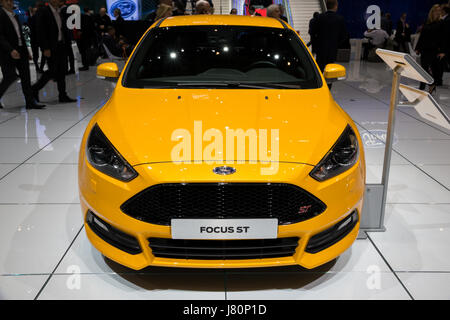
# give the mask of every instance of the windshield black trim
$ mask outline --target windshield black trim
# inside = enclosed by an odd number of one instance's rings
[[[313,68],[315,71],[318,82],[318,87],[317,89],[323,88],[324,84],[324,82],[322,80],[322,75],[319,71],[319,69],[316,65],[316,62],[313,57],[309,50],[305,45],[300,37],[300,35],[296,32],[288,28],[288,32],[290,32],[294,35],[297,42],[306,50],[308,58],[313,67]]]
[[[284,28],[285,29],[289,29],[287,25],[284,20],[280,19],[277,19],[282,25]]]
[[[161,19],[157,22],[157,23],[154,28],[159,28],[162,23],[168,18],[166,17]]]
[[[127,64],[126,63],[126,68],[123,74],[121,82],[122,87],[127,87],[125,84],[125,79],[127,79],[130,67],[133,63],[137,54],[137,53],[145,42],[146,42],[147,38],[154,30],[159,28],[160,23],[159,23],[154,27],[149,29],[141,40],[138,44],[129,60]],[[163,18],[161,22],[165,20],[167,18]]]

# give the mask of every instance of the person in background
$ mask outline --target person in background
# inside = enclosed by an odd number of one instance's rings
[[[106,32],[103,36],[103,42],[108,49],[113,55],[118,57],[122,57],[124,52],[123,51],[122,47],[119,42],[121,42],[120,41],[119,37],[117,37],[115,28],[112,26],[108,26]]]
[[[267,9],[267,17],[271,17],[273,18],[280,19],[281,17],[281,11],[279,5],[275,4],[271,4]]]
[[[284,6],[280,4],[279,6],[280,12],[280,19],[286,22],[288,22],[288,20],[286,16],[285,15],[285,8]]]
[[[192,10],[192,14],[204,14],[206,13],[197,13],[196,8],[197,2],[199,2],[200,0],[190,0],[191,2]],[[212,14],[213,14],[214,10],[214,5],[212,0],[201,0],[201,1],[205,1],[208,2],[210,8],[209,9],[209,13],[206,14]]]
[[[238,13],[237,9],[236,8],[232,8],[230,12],[230,15],[237,15]]]
[[[317,34],[313,34],[314,26],[315,23],[317,23],[317,20],[319,16],[319,12],[314,12],[313,17],[309,22],[309,28],[308,32],[310,36],[310,41],[307,45],[308,47],[311,46],[311,50],[315,55],[316,51]]]
[[[121,10],[118,8],[117,7],[114,11],[115,22],[116,20],[119,23],[121,23],[125,21],[121,14]]]
[[[99,10],[99,14],[95,17],[95,21],[97,29],[97,31],[99,34],[100,35],[104,32],[106,32],[108,26],[112,25],[111,18],[107,15],[107,11],[105,7],[101,7]]]
[[[200,0],[196,2],[195,7],[195,14],[212,14],[212,8],[209,2],[205,0]]]
[[[38,42],[47,60],[49,69],[43,73],[36,83],[32,87],[33,95],[38,102],[39,100],[39,91],[52,79],[56,80],[59,94],[59,102],[62,103],[76,102],[77,100],[71,98],[67,95],[66,90],[65,73],[66,75],[67,62],[65,57],[66,53],[66,34],[63,30],[62,19],[60,13],[61,0],[49,0],[49,5],[41,8],[36,12],[36,26],[38,34]]]
[[[312,28],[312,32],[316,37],[316,60],[321,71],[323,72],[327,64],[334,63],[337,58],[338,49],[350,46],[349,45],[349,34],[346,27],[345,19],[336,13],[338,6],[338,0],[326,0],[326,5],[327,11],[319,15],[316,23],[313,24]]]
[[[430,72],[434,79],[434,83],[429,86],[429,92],[432,93],[436,88],[439,72],[440,55],[444,52],[442,37],[443,25],[440,19],[441,14],[440,5],[434,5],[429,12],[427,20],[423,28],[415,49],[417,54],[420,54],[421,65],[425,71]],[[425,83],[421,83],[420,88],[421,90],[425,89]]]
[[[122,17],[121,10],[118,8],[116,8],[113,12],[113,14],[115,19],[116,20],[112,21],[112,24],[115,28],[118,35],[121,35],[123,31],[124,18]]]
[[[97,36],[96,36],[94,20],[90,13],[89,8],[85,7],[84,9],[84,13],[81,14],[81,30],[76,31],[77,36],[76,40],[77,46],[81,56],[82,63],[82,67],[79,68],[80,71],[85,71],[89,70],[90,61],[89,60],[88,50],[92,47],[96,45]]]
[[[394,39],[396,43],[395,50],[400,52],[409,53],[409,44],[411,40],[411,32],[409,24],[406,21],[407,14],[403,13],[400,18],[400,19],[397,24],[397,27]]]
[[[144,19],[150,22],[152,24],[155,20],[156,22],[157,9],[158,11],[159,6],[163,5],[163,4],[171,7],[172,9],[174,5],[173,2],[173,0],[159,0],[159,3],[155,11],[154,11],[147,15],[148,16]]]
[[[385,31],[390,36],[392,35],[392,31],[393,27],[390,13],[383,13],[381,19],[381,29]]]
[[[370,29],[365,32],[364,35],[365,38],[369,39],[368,43],[364,44],[364,47],[363,60],[367,60],[369,55],[369,51],[374,48],[384,48],[389,37],[388,33],[385,30],[381,29]]]
[[[128,42],[123,35],[118,36],[115,29],[113,26],[109,26],[106,33],[103,35],[104,43],[108,48],[112,54],[118,57],[122,57],[123,59],[127,59],[131,53],[133,48],[130,44],[129,46]]]
[[[446,43],[447,44],[446,47],[449,51],[450,49],[450,33],[449,35],[450,29],[450,3],[442,8],[442,14],[441,19],[443,22],[444,26],[445,34],[444,38],[448,40]]]
[[[187,3],[187,0],[174,0],[174,5],[173,16],[185,15]]]
[[[75,60],[72,46],[73,34],[73,30],[68,29],[67,26],[67,22],[69,18],[69,14],[67,12],[67,5],[66,5],[64,0],[60,0],[61,7],[60,8],[61,15],[62,21],[62,28],[65,35],[66,43],[65,41],[66,49],[66,59],[68,59],[69,64],[69,68],[70,69],[66,70],[66,74],[75,74]],[[67,66],[67,61],[66,64]]]
[[[416,34],[420,34],[423,28],[424,24],[419,24],[421,25],[418,25],[416,30]]]
[[[29,55],[25,40],[22,31],[22,27],[18,18],[14,11],[14,4],[13,0],[1,0],[0,17],[0,65],[3,77],[0,86],[0,99],[17,77],[16,72],[17,69],[21,81],[22,91],[24,95],[27,109],[42,109],[46,105],[40,105],[36,103],[31,86],[29,63]],[[0,108],[4,107],[0,102]]]
[[[250,6],[256,6],[266,8],[270,6],[270,5],[274,3],[274,1],[272,0],[247,0],[245,5]]]
[[[107,32],[107,27],[112,25],[112,22],[110,18],[107,14],[107,10],[105,7],[101,7],[98,14],[94,16],[94,20],[97,37],[98,48],[97,48],[100,56],[102,56],[102,58],[107,59],[108,57],[103,47],[102,42],[102,38],[104,33]]]
[[[261,16],[261,13],[260,15],[257,11],[256,13],[256,10],[254,6],[250,6],[249,8],[249,12],[250,16]]]
[[[442,86],[443,82],[443,74],[445,70],[449,68],[450,60],[450,5],[442,5],[441,8],[442,35],[441,38],[443,42],[442,45],[444,52],[440,53],[440,67],[439,72],[437,76],[437,86]]]
[[[40,52],[39,47],[37,39],[36,22],[35,15],[37,11],[37,7],[33,7],[31,13],[31,14],[28,20],[28,24],[30,29],[30,44],[32,51],[33,62],[34,62],[36,73],[42,73],[45,65],[45,58],[42,54],[41,60],[41,64],[39,66],[39,62]]]
[[[156,12],[156,14],[155,21],[172,16],[173,14],[173,8],[170,6],[166,4],[160,4]]]

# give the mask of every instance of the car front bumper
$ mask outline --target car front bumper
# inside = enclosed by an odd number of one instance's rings
[[[365,174],[364,161],[360,161],[353,167],[341,175],[324,182],[318,182],[309,176],[312,166],[302,164],[280,163],[278,171],[275,175],[265,176],[260,174],[261,164],[234,164],[237,174],[220,178],[211,170],[218,165],[210,163],[176,164],[171,162],[155,164],[141,165],[134,167],[139,174],[137,178],[127,183],[121,182],[105,175],[90,166],[86,159],[81,156],[79,175],[80,197],[86,232],[91,243],[104,255],[114,261],[136,270],[151,266],[202,268],[241,268],[298,265],[307,268],[314,268],[334,259],[350,247],[358,235],[360,216],[363,204]],[[278,226],[278,238],[299,237],[298,244],[293,255],[287,257],[256,259],[209,260],[163,258],[154,256],[150,247],[149,238],[171,239],[171,226],[158,225],[140,221],[125,214],[120,209],[121,205],[136,194],[152,185],[166,183],[258,183],[277,182],[293,184],[300,187],[326,203],[327,209],[316,217],[301,222]],[[95,232],[86,221],[86,216],[89,210],[110,226],[136,239],[141,249],[140,253],[130,254],[106,241]],[[317,253],[309,253],[306,249],[312,237],[333,227],[356,210],[358,218],[353,228],[335,243]]]

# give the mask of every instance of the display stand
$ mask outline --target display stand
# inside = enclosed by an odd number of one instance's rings
[[[360,235],[365,235],[365,231],[385,231],[384,221],[387,193],[394,135],[395,113],[399,98],[400,78],[405,77],[429,84],[433,84],[433,78],[408,54],[381,49],[377,49],[376,53],[393,71],[393,76],[386,141],[385,146],[385,151],[381,184],[366,184],[366,189],[363,210],[361,216],[360,230],[363,231]],[[428,94],[427,99],[431,101],[428,93],[415,89],[415,96],[411,93],[407,95],[415,101],[419,100],[422,102],[426,100],[424,97]],[[433,98],[434,103],[427,103],[427,108],[439,108],[439,112],[442,116],[442,110]],[[404,85],[402,85],[402,92],[406,90]],[[446,122],[441,119],[441,123]]]

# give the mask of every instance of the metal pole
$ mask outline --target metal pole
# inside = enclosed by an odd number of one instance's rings
[[[380,226],[384,226],[384,220],[388,186],[389,177],[391,160],[393,144],[395,121],[395,110],[398,104],[399,96],[398,94],[402,69],[402,66],[397,66],[394,70],[392,86],[391,93],[389,116],[385,149],[385,150],[382,179],[383,190],[382,205],[381,209]]]

